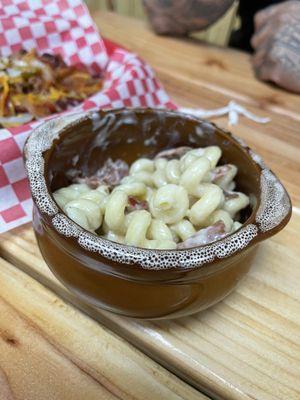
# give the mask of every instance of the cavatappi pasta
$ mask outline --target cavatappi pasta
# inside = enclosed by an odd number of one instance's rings
[[[157,155],[154,159],[140,158],[131,165],[127,176],[123,177],[117,184],[109,185],[98,182],[96,189],[94,180],[92,187],[86,183],[76,183],[58,190],[53,194],[56,201],[69,218],[87,230],[94,232],[110,240],[128,245],[152,249],[166,249],[187,248],[209,243],[222,238],[240,228],[239,215],[240,211],[249,205],[249,198],[243,193],[236,191],[234,179],[237,173],[237,167],[230,164],[217,166],[222,154],[220,148],[216,146],[195,149],[181,148],[165,151]]]

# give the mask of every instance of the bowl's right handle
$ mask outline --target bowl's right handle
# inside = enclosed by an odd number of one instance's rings
[[[273,172],[268,169],[263,169],[261,172],[261,178],[260,182],[261,188],[260,204],[255,216],[255,222],[259,229],[259,239],[263,240],[275,234],[284,228],[290,219],[292,210],[292,206],[290,198],[286,190],[280,181]]]

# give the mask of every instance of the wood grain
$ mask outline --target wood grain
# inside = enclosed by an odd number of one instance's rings
[[[5,261],[0,258],[0,285],[1,289],[0,304],[0,399],[40,400],[97,399],[109,400],[122,399],[167,399],[205,400],[206,397],[180,380],[131,346],[105,329],[85,315],[66,303],[40,284]]]
[[[13,400],[14,397],[9,383],[7,377],[6,373],[0,368],[0,400]]]
[[[270,400],[281,399],[298,400],[300,396],[300,277],[299,263],[300,249],[296,239],[300,229],[300,214],[296,209],[291,221],[284,231],[261,245],[258,251],[254,266],[238,288],[222,302],[208,310],[193,316],[172,321],[154,322],[141,322],[119,317],[84,304],[64,288],[51,273],[39,254],[32,229],[28,226],[3,235],[0,249],[3,256],[66,299],[141,349],[153,358],[188,382],[212,395],[227,399],[253,399]],[[76,323],[74,329],[80,329],[81,323]]]

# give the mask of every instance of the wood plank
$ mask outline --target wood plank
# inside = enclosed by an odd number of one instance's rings
[[[291,221],[283,231],[260,246],[254,265],[250,272],[234,292],[223,301],[207,311],[176,320],[156,322],[141,322],[120,317],[84,304],[64,288],[54,277],[40,256],[32,230],[29,226],[24,227],[3,235],[0,247],[2,256],[6,258],[66,299],[141,349],[153,358],[188,382],[212,395],[227,399],[250,399],[273,400],[280,399],[298,400],[300,396],[300,293],[299,246],[296,239],[300,229],[300,212],[296,208]]]
[[[120,399],[188,399],[208,399],[125,342],[108,331],[100,325],[65,302],[43,286],[2,259],[0,259],[0,284],[1,288],[0,305],[0,399],[40,400],[61,399],[105,399],[109,400]]]
[[[268,110],[300,120],[300,96],[286,91],[269,84],[261,82],[255,78],[250,62],[250,56],[246,53],[226,48],[209,46],[204,44],[200,45],[198,41],[158,36],[151,31],[145,22],[113,13],[105,12],[94,12],[93,17],[101,32],[105,36],[136,52],[154,67],[158,65],[166,71],[174,71],[180,75],[188,78],[190,82],[214,88],[218,93],[227,94],[233,99],[255,106],[262,110]]]

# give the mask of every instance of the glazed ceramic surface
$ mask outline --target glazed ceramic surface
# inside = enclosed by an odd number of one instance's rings
[[[172,318],[190,314],[206,308],[219,301],[231,291],[250,268],[256,245],[261,241],[273,235],[284,227],[290,218],[291,206],[289,197],[279,180],[265,165],[258,155],[248,148],[241,140],[205,121],[173,111],[145,109],[121,109],[73,115],[63,119],[54,119],[47,122],[33,132],[25,146],[25,160],[33,199],[35,204],[33,224],[41,251],[47,263],[56,276],[72,291],[86,301],[97,306],[123,315],[140,318]],[[237,189],[251,197],[251,206],[242,215],[243,225],[238,231],[214,243],[185,250],[147,250],[115,243],[86,231],[68,218],[53,200],[52,192],[71,183],[68,177],[71,170],[81,170],[84,176],[91,176],[110,157],[114,159],[120,158],[129,163],[142,156],[152,157],[161,150],[185,145],[196,147],[216,145],[221,147],[223,155],[220,163],[234,163],[238,168]]]

